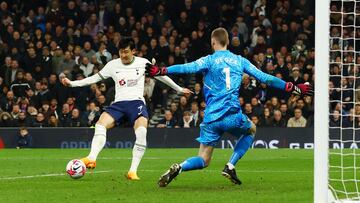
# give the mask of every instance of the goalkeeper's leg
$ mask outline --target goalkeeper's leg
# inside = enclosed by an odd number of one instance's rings
[[[200,147],[198,156],[190,157],[180,164],[174,163],[176,164],[171,165],[170,169],[163,174],[160,178],[157,184],[161,187],[165,187],[178,175],[183,171],[187,171],[196,170],[202,169],[208,166],[210,162],[214,147],[212,146],[208,146],[200,143]]]
[[[135,121],[134,127],[136,138],[132,153],[132,159],[131,166],[127,175],[128,180],[137,180],[141,179],[137,176],[137,170],[143,156],[145,152],[147,143],[146,139],[147,131],[147,122],[148,122],[147,118],[146,118],[142,116]]]
[[[241,182],[238,178],[236,174],[235,167],[236,164],[243,156],[248,150],[253,142],[255,133],[256,133],[256,126],[252,123],[252,127],[248,130],[246,134],[242,135],[239,139],[235,147],[234,146],[234,151],[229,161],[225,166],[224,171],[223,169],[222,174],[236,184],[241,184]]]
[[[114,126],[115,122],[114,118],[109,114],[105,112],[101,114],[101,115],[98,122],[97,123],[96,122],[94,135],[91,146],[91,150],[88,156],[81,159],[83,161],[87,168],[92,169],[96,168],[96,160],[98,155],[105,145],[106,141],[106,135],[107,129],[111,128]]]

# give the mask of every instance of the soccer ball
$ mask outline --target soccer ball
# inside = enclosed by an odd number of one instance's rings
[[[84,176],[86,171],[86,167],[82,160],[76,159],[72,159],[74,160],[69,161],[66,167],[66,172],[70,177],[74,179],[78,179]]]

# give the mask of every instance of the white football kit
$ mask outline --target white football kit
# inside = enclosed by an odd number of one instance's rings
[[[133,61],[129,64],[123,64],[120,58],[109,61],[103,68],[99,73],[85,79],[76,81],[72,81],[70,84],[71,87],[76,87],[89,85],[110,77],[114,80],[115,84],[115,98],[114,102],[122,101],[126,101],[139,100],[145,101],[143,95],[144,91],[145,71],[145,67],[146,63],[151,63],[147,59],[140,57],[134,57]],[[183,88],[179,86],[167,76],[154,77],[172,88],[178,92],[182,92]]]

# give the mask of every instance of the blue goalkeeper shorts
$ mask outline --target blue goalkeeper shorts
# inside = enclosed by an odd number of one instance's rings
[[[215,147],[224,133],[227,132],[239,138],[243,135],[248,133],[248,130],[251,128],[252,124],[248,117],[240,112],[236,113],[232,112],[229,112],[219,119],[210,123],[200,123],[200,136],[196,140],[204,145],[211,146]]]

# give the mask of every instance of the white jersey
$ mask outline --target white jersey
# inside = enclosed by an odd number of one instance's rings
[[[139,57],[134,57],[134,60],[130,64],[126,65],[122,63],[120,58],[109,61],[99,73],[100,77],[104,79],[111,77],[115,83],[115,102],[119,101],[134,100],[144,100],[143,94],[144,90],[145,72],[145,64],[150,63],[147,59]]]
[[[143,96],[144,92],[145,72],[145,67],[147,63],[151,63],[147,59],[140,57],[134,56],[133,61],[129,64],[123,64],[120,58],[109,61],[97,74],[85,79],[71,82],[70,86],[74,87],[79,86],[83,86],[91,84],[110,77],[114,80],[115,84],[115,98],[114,102],[123,101],[142,100],[145,104],[145,100]],[[177,91],[182,91],[182,88],[180,87],[169,78],[166,76],[154,77],[163,82]]]

